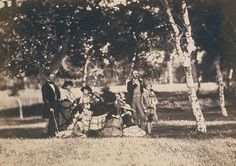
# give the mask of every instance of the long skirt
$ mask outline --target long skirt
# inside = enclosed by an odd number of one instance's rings
[[[105,125],[101,130],[99,134],[100,137],[122,137],[123,133],[122,131],[123,129],[123,122],[121,118],[115,117],[111,117],[113,118],[108,119],[106,123],[105,124]]]
[[[79,119],[77,123],[82,133],[83,132],[88,132],[90,129],[90,124],[92,116],[92,111],[88,110],[84,110],[81,114],[78,115],[77,119]]]
[[[72,110],[71,108],[72,102],[71,102],[68,100],[63,100],[62,102],[61,100],[60,106],[58,118],[58,123],[59,131],[61,131],[66,130],[68,126],[72,123],[73,119]]]

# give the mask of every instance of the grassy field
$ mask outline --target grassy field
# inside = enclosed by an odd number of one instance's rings
[[[201,95],[200,98],[203,108],[203,113],[205,117],[208,129],[208,134],[203,134],[197,133],[194,118],[192,114],[186,93],[160,92],[157,95],[159,101],[158,108],[158,113],[159,119],[158,124],[153,124],[153,133],[152,137],[136,138],[92,138],[84,139],[80,138],[60,139],[55,138],[51,139],[45,138],[44,129],[45,124],[40,117],[40,112],[43,105],[37,105],[24,108],[24,120],[19,120],[17,109],[4,110],[0,111],[0,166],[17,165],[64,165],[68,166],[81,165],[128,165],[156,165],[160,166],[171,165],[220,165],[236,165],[236,107],[232,104],[235,99],[228,100],[228,111],[229,117],[226,118],[222,117],[218,103],[217,96],[214,94]]]
[[[190,166],[210,165],[219,166],[232,165],[232,166],[236,164],[236,139],[208,139],[204,140],[194,139],[189,139],[153,138],[117,138],[95,139],[75,139],[68,139],[64,140],[56,139],[36,140],[38,139],[16,139],[12,140],[8,139],[0,139],[0,157],[1,165],[56,165],[74,166],[75,165],[104,165],[108,166],[115,165],[158,165],[162,166],[169,165],[192,165]]]

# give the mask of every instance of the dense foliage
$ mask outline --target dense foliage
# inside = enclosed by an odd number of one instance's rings
[[[24,76],[37,75],[49,73],[59,69],[58,74],[61,77],[79,78],[83,76],[83,67],[89,58],[90,79],[102,79],[102,77],[122,77],[127,77],[132,63],[145,71],[146,75],[154,77],[159,77],[163,70],[165,70],[165,64],[173,50],[175,42],[172,37],[172,29],[166,13],[166,7],[162,0],[146,0],[133,1],[129,0],[125,1],[87,0],[80,1],[72,0],[60,1],[37,0],[25,1],[19,7],[14,3],[9,7],[0,8],[0,24],[0,53],[1,69],[7,69],[12,76]],[[234,58],[235,46],[235,11],[232,9],[235,3],[229,0],[225,1],[203,0],[197,1],[191,0],[187,0],[188,7],[190,11],[190,17],[193,33],[193,37],[199,50],[204,50],[206,53],[202,62],[201,69],[205,75],[206,81],[212,79],[212,74],[214,68],[210,69],[209,67],[217,56],[221,56],[222,67],[229,68],[235,66],[236,59]],[[170,6],[177,24],[183,34],[186,29],[183,24],[182,19],[181,0],[174,1],[170,0]],[[68,57],[66,61],[68,68],[60,65],[64,57]],[[185,36],[182,36],[182,47],[186,46]],[[164,58],[160,66],[160,60],[164,55]]]

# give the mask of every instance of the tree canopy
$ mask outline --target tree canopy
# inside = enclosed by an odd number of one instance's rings
[[[143,63],[144,69],[156,65],[147,61],[149,55],[148,52],[163,51],[166,59],[173,51],[175,42],[173,38],[171,23],[169,23],[165,5],[162,0],[157,1],[153,0],[145,1],[146,0],[133,1],[129,0],[125,1],[87,0],[79,1],[71,0],[63,1],[33,0],[23,2],[20,7],[14,5],[0,9],[1,14],[0,27],[1,42],[0,49],[1,66],[5,65],[12,75],[36,75],[43,73],[51,72],[60,67],[62,59],[67,56],[68,58],[66,62],[75,68],[82,68],[87,58],[100,69],[107,65],[107,61],[112,64],[118,64],[113,62],[125,61],[127,66],[136,57],[135,65],[139,66]],[[187,0],[188,7],[190,11],[190,18],[194,40],[198,48],[206,52],[202,66],[208,67],[213,61],[215,57],[220,55],[224,66],[234,66],[235,62],[234,54],[235,50],[235,15],[233,8],[235,3],[229,0],[225,1],[203,0],[199,1]],[[183,34],[186,29],[183,24],[181,17],[182,12],[181,7],[182,0],[175,1],[170,0],[170,6],[175,19]],[[182,38],[182,47],[186,47],[185,40],[184,35]],[[62,77],[67,72],[61,68]]]

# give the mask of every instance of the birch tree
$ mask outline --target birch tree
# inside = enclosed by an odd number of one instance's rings
[[[230,68],[235,62],[234,53],[235,55],[234,46],[235,44],[232,42],[234,37],[235,31],[231,21],[228,16],[228,12],[232,13],[227,7],[221,8],[225,3],[222,1],[202,1],[204,2],[194,3],[193,2],[193,15],[195,22],[193,22],[193,26],[195,35],[195,39],[197,43],[198,47],[206,51],[206,54],[203,63],[206,62],[203,66],[206,66],[205,70],[209,70],[209,66],[213,65],[213,70],[216,70],[216,77],[213,75],[212,79],[216,79],[218,83],[219,87],[219,98],[222,115],[226,117],[228,116],[227,111],[225,107],[224,86],[224,82],[222,74],[222,71],[226,69],[220,67],[224,66],[221,64],[226,64]],[[198,10],[198,13],[194,12]]]
[[[168,82],[169,84],[173,84],[173,55],[170,55],[170,57],[168,61],[167,61],[168,75]],[[173,54],[175,54],[176,53],[174,49]]]
[[[170,9],[169,2],[166,0],[163,1],[165,2],[167,9],[167,13],[169,17],[169,20],[172,26],[174,33],[175,40],[176,44],[176,49],[177,53],[180,57],[184,55],[184,63],[186,79],[187,83],[187,87],[189,99],[191,103],[193,113],[196,119],[197,130],[204,133],[207,131],[206,126],[205,120],[201,110],[201,108],[197,97],[193,79],[191,64],[191,56],[192,52],[196,49],[194,42],[191,36],[191,25],[189,20],[188,11],[185,0],[182,4],[183,14],[183,21],[186,28],[186,30],[185,34],[187,42],[187,51],[184,51],[181,46],[181,40],[182,34],[181,36],[179,28],[176,24]]]
[[[216,70],[218,83],[219,89],[219,96],[221,111],[223,116],[226,117],[228,116],[227,109],[226,111],[225,104],[224,89],[224,83],[222,74],[220,66],[220,61],[219,56],[217,59],[216,57],[215,64]]]

